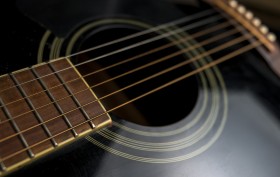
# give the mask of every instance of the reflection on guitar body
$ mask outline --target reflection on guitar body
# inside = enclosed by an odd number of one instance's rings
[[[10,11],[16,14],[4,40],[7,44],[1,67],[0,88],[0,176],[26,176],[35,174],[41,176],[209,176],[278,176],[280,160],[276,155],[280,147],[279,110],[280,98],[277,92],[280,88],[280,65],[279,48],[276,37],[253,13],[234,0],[217,0],[176,2],[147,0],[117,0],[115,4],[108,0],[94,2],[90,0],[74,1],[33,1],[19,0],[8,4]],[[20,52],[9,52],[12,49]]]

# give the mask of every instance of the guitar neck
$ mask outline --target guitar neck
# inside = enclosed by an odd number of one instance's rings
[[[104,108],[83,78],[68,59],[62,59],[42,64],[1,76],[0,79],[0,143],[0,162],[1,168],[0,172],[5,173],[15,168],[49,152],[64,144],[71,142],[81,136],[91,132],[96,131],[111,124],[111,119]]]

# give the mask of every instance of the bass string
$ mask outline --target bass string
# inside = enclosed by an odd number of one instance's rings
[[[200,59],[202,57],[221,51],[231,46],[237,45],[238,44],[246,40],[251,39],[249,38],[253,36],[249,33],[248,33],[244,36],[242,36],[219,46],[208,51],[189,60],[182,62],[162,71],[148,77],[132,84],[125,87],[95,100],[90,102],[86,104],[81,107],[78,107],[63,114],[62,115],[65,115],[70,113],[81,108],[89,105],[97,101],[100,101],[114,94],[134,86],[144,82],[148,80],[161,75],[175,69],[193,62]],[[34,126],[28,128],[19,132],[4,138],[0,140],[0,142],[6,141],[7,140],[18,135],[18,134],[26,132],[44,124],[59,118],[61,115],[55,117],[54,117],[47,120]],[[226,36],[222,34],[221,35],[213,37],[214,38],[206,40],[202,43],[205,43],[209,41],[209,40],[213,40],[217,38],[222,38]],[[182,53],[186,52],[186,50],[190,50],[195,47],[193,45],[191,49],[187,48],[184,52],[184,49],[183,49],[179,51],[183,51]],[[170,58],[174,57],[171,53]],[[231,34],[234,30],[231,32],[227,32]]]
[[[177,41],[171,42],[168,44],[162,46],[143,53],[138,55],[121,61],[111,65],[105,67],[90,73],[81,76],[85,78],[98,73],[120,65],[123,64],[130,62],[148,55],[151,54],[155,53],[168,48],[187,41],[189,39],[201,37],[201,36],[210,34],[215,31],[224,29],[236,23],[236,21],[232,20],[231,20],[209,28],[193,34],[192,33],[191,37],[185,37]],[[32,98],[32,97],[47,91],[50,91],[58,87],[63,86],[62,82],[61,84],[56,85],[51,87],[47,90],[45,89],[39,92],[32,94],[27,97],[23,97],[5,104],[5,106],[7,106],[23,100],[27,98]],[[81,78],[76,78],[68,81],[63,84],[68,84],[80,79]],[[38,107],[37,109],[40,109],[53,103],[54,102],[49,103],[49,104]],[[72,94],[77,94],[85,91],[89,89],[85,89]],[[55,101],[60,101],[65,99],[69,97],[65,97]],[[4,106],[0,106],[0,108],[2,107]]]
[[[194,23],[190,25],[183,26],[183,27],[176,30],[159,35],[155,37],[151,38],[145,40],[134,44],[130,46],[125,47],[101,56],[94,58],[78,64],[74,65],[75,66],[80,66],[94,61],[99,60],[112,55],[140,46],[146,44],[165,38],[182,32],[185,30],[190,30],[194,28],[198,27],[201,25],[206,25],[210,22],[214,22],[219,20],[220,19],[224,18],[220,15],[221,14],[210,17],[207,17],[207,18],[198,22]],[[72,69],[72,67],[68,67],[57,71],[50,74],[47,74],[38,78],[29,80],[20,84],[17,84],[13,86],[0,90],[0,94],[1,93],[5,91],[31,82],[40,79],[44,78],[51,75],[65,71],[69,69]],[[65,57],[64,57],[56,59],[56,60],[61,59],[65,59],[70,57],[67,56]],[[94,50],[102,48],[102,47],[96,48],[94,48]],[[103,48],[104,47],[109,45],[105,45],[106,43],[104,44]],[[49,62],[54,62],[55,60],[52,61]],[[196,16],[195,15],[196,18],[194,18],[195,19],[198,17]],[[192,18],[188,18],[191,19],[193,20],[193,18]],[[180,24],[176,24],[174,25],[178,25]],[[168,24],[167,28],[169,26]],[[101,46],[103,45],[102,43]],[[93,49],[92,50],[89,51],[92,51]]]
[[[136,68],[124,73],[117,76],[111,78],[99,83],[92,86],[89,88],[94,88],[109,82],[117,79],[128,75],[138,71],[154,65],[165,61],[169,59],[173,58],[191,50],[208,44],[224,38],[224,37],[228,37],[231,35],[238,33],[237,29],[232,29],[234,30],[231,30],[218,36],[215,36],[211,38],[199,43],[194,45],[189,48],[183,49],[171,54],[157,60],[153,61],[149,63]],[[225,45],[221,47],[225,47],[227,45]],[[181,64],[184,63],[183,61]],[[209,50],[208,52],[210,53]],[[190,61],[192,60],[187,60]]]
[[[226,48],[236,44],[239,42],[240,42],[244,41],[244,37],[239,37],[225,44],[201,54],[194,57],[189,60],[179,63],[173,66],[154,74],[141,80],[127,86],[115,91],[108,94],[104,96],[99,98],[100,101],[108,97],[120,92],[128,89],[132,87],[154,78],[162,75],[166,73],[187,65],[200,59],[202,59],[201,58],[220,51]],[[194,47],[196,48],[208,44],[209,40],[202,43],[198,44],[195,45],[190,48],[187,48],[187,50],[182,50],[177,53],[175,54],[177,55],[172,55],[172,54],[161,59],[168,59],[173,58],[179,55],[189,51],[189,49],[193,49]],[[225,36],[221,36],[210,38],[213,39],[213,40],[219,37],[221,38]],[[235,33],[238,31],[234,30],[233,30],[229,32],[231,33]],[[253,35],[249,34],[244,35],[250,37]],[[91,86],[92,89],[97,86],[99,85],[93,85],[95,86]]]
[[[103,113],[91,118],[91,119],[77,125],[73,126],[73,128],[70,128],[63,131],[44,140],[39,142],[32,145],[27,148],[24,148],[20,150],[1,159],[2,162],[11,158],[19,154],[28,150],[29,149],[37,146],[44,142],[56,137],[73,129],[101,116],[116,110],[133,102],[151,94],[169,86],[178,82],[194,75],[204,70],[217,65],[226,61],[232,58],[254,49],[263,44],[259,41],[255,41],[245,46],[238,50],[236,50],[212,62],[199,68],[173,80],[150,91],[145,93],[130,100],[111,109]]]
[[[198,43],[197,45],[179,51],[175,53],[170,56],[167,56],[158,60],[156,60],[145,65],[122,74],[114,77],[114,79],[127,75],[141,69],[143,69],[154,64],[159,63],[162,61],[172,58],[175,54],[178,55],[185,52],[192,50],[190,49],[195,49],[195,47],[199,47]],[[234,29],[211,38],[204,41],[202,41],[201,45],[205,45],[213,41],[218,40],[238,32],[235,28]],[[113,79],[109,79],[107,80],[92,86],[83,90],[81,90],[63,98],[56,100],[55,102],[58,102],[77,94],[81,93],[90,89],[98,86],[105,83],[113,80]],[[7,119],[0,122],[0,125],[11,120],[14,120],[22,116],[35,111],[36,110],[30,110],[13,117],[12,119]],[[38,110],[39,110],[45,107],[53,104],[54,102],[50,102],[50,103],[43,105],[35,109]],[[198,33],[194,34],[194,36],[192,36],[192,38],[197,37],[201,37],[201,31],[199,36]],[[179,41],[187,41],[185,40],[190,38],[190,37],[187,37],[180,40]],[[209,34],[205,31],[211,31],[211,29],[208,30],[202,31],[204,35],[204,33]],[[173,46],[175,44],[171,43],[169,43]],[[227,25],[227,23],[226,23],[222,25]],[[174,41],[177,42],[179,42],[178,41]],[[8,105],[7,103],[6,106]]]
[[[215,37],[211,37],[213,38],[206,40],[199,45],[193,46],[190,48],[183,49],[180,53],[177,53],[178,56],[181,53],[183,53],[192,49],[196,47],[198,47],[203,44],[208,44],[212,41],[222,38],[227,36],[224,34],[221,34]],[[227,47],[225,46],[230,46],[233,42],[234,41],[239,40],[240,42],[240,39],[236,39],[228,43],[228,45],[226,45],[226,44],[210,51],[209,52],[209,53],[213,53],[220,50],[221,49]],[[174,57],[175,56],[171,54],[170,56],[166,56],[161,60],[166,59]],[[232,30],[225,34],[230,34],[233,33],[234,35],[235,30]],[[27,113],[23,113],[23,114],[17,116],[12,119],[13,120]],[[24,132],[29,130],[34,127],[30,127],[29,129],[23,130]],[[42,123],[46,123],[54,119],[53,117],[53,119],[48,119],[50,120],[44,122]],[[178,68],[178,65],[182,65],[186,62],[179,64],[178,63],[176,67]],[[72,110],[72,111],[64,113],[65,114],[67,114],[75,110]],[[189,62],[193,60],[195,60],[194,59],[187,61]],[[165,71],[161,73],[165,73],[168,71]],[[27,112],[33,112],[33,110],[29,111]],[[95,87],[96,86],[91,86],[91,88]],[[6,123],[9,120],[5,120]],[[198,59],[198,57],[194,58],[197,59]],[[124,89],[120,89],[120,91]],[[77,109],[80,108],[79,106]],[[148,77],[149,78],[153,76]],[[147,79],[148,78],[144,79],[147,80]],[[4,121],[1,122],[4,123]],[[113,94],[108,94],[111,95]],[[82,105],[85,106],[87,105]],[[157,75],[159,75],[158,73]],[[134,83],[133,85],[135,85]],[[106,97],[108,97],[107,95]]]

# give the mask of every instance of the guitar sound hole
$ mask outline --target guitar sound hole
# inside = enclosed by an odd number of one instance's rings
[[[102,71],[89,76],[85,78],[90,86],[94,86],[93,90],[99,98],[106,97],[101,100],[107,110],[111,109],[141,95],[189,72],[195,69],[191,65],[185,66],[152,79],[107,97],[106,95],[121,89],[181,62],[187,60],[183,55],[171,58],[159,63],[105,83],[101,85],[98,84],[107,80],[128,72],[154,61],[158,60],[179,50],[179,48],[173,46],[145,56],[123,64]],[[116,117],[138,124],[148,126],[164,126],[172,124],[185,118],[193,109],[198,97],[198,87],[197,76],[193,76],[142,98],[110,113],[112,117]],[[134,33],[139,31],[139,29],[125,25],[106,25],[83,34],[75,45],[76,52],[96,46]],[[77,67],[81,74],[85,75],[111,65],[131,58],[164,45],[170,43],[170,40],[162,39],[103,58],[91,63]],[[124,47],[130,46],[144,40],[151,38],[159,34],[153,33],[130,40],[82,54],[72,60],[76,64],[106,54]]]

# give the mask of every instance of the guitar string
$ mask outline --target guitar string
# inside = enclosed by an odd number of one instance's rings
[[[134,34],[126,36],[116,40],[111,41],[104,44],[99,45],[95,47],[91,48],[78,52],[74,54],[71,54],[61,58],[68,58],[82,54],[87,52],[105,47],[111,45],[133,38],[137,37],[154,32],[158,31],[162,29],[166,29],[168,27],[172,26],[177,25],[188,22],[192,20],[200,18],[204,16],[207,16],[218,12],[212,9],[209,9],[204,11],[193,15],[176,20],[172,22],[167,23],[162,25],[157,26]]]
[[[83,107],[93,103],[97,101],[100,101],[112,95],[120,92],[127,89],[144,82],[158,76],[182,66],[187,64],[194,60],[194,59],[192,60],[188,60],[187,62],[183,62],[176,65],[164,71],[158,73],[146,78],[139,81],[135,83],[118,90],[114,92],[109,94],[102,97],[97,100],[91,102],[87,104],[70,111],[64,113],[64,115],[68,114]],[[222,35],[214,37],[213,38],[206,41],[204,41],[198,45],[197,46],[198,47],[201,45],[205,45],[209,43],[211,42],[209,41],[214,41],[220,39],[224,37],[226,37],[226,35]],[[41,125],[42,124],[40,124],[21,131],[21,133],[23,133],[37,127]],[[12,137],[17,136],[15,133],[14,135],[7,137],[6,137],[0,141],[1,142],[11,138]],[[227,33],[224,34],[230,35],[228,34],[233,34],[237,32],[236,30],[232,30]],[[61,116],[57,116],[57,117],[52,118],[47,121],[43,122],[44,124],[53,120]],[[178,55],[181,53],[187,52],[185,51],[187,50],[182,50],[182,52],[176,54]],[[166,59],[174,57],[174,55],[167,57]],[[23,116],[21,115],[18,116],[13,118],[13,120],[14,120],[20,116]],[[188,51],[192,49],[191,48],[187,48]],[[192,46],[192,48],[195,48],[196,46]],[[91,87],[86,90],[93,88]],[[211,52],[210,50],[209,54]],[[197,59],[196,57],[195,59]]]
[[[193,34],[191,36],[193,37],[185,37],[177,41],[168,43],[168,44],[162,46],[151,50],[147,52],[139,54],[139,55],[129,58],[113,64],[100,69],[90,73],[81,76],[84,78],[88,77],[92,75],[120,65],[143,57],[157,52],[173,46],[180,43],[185,42],[189,39],[194,38],[200,37],[203,35],[211,34],[211,33],[216,31],[219,30],[224,29],[237,23],[236,21],[232,20],[226,22],[201,31]],[[76,78],[68,81],[62,84],[58,84],[49,88],[35,93],[7,103],[4,105],[7,106],[16,103],[23,100],[27,98],[32,98],[32,97],[45,92],[50,91],[56,88],[73,82],[80,79],[81,78]],[[72,94],[74,95],[80,93],[87,90],[88,89],[86,89],[75,93]],[[57,100],[55,101],[60,101],[65,99],[69,97],[65,97]],[[51,104],[50,102],[49,104],[39,107],[36,109],[41,109],[41,107],[44,107]],[[0,108],[2,107],[4,106],[0,106]]]
[[[162,71],[148,77],[132,84],[116,91],[97,99],[97,100],[92,101],[80,107],[78,107],[74,109],[64,113],[61,115],[65,115],[70,113],[74,111],[89,105],[97,101],[100,101],[119,92],[139,84],[153,78],[161,75],[170,71],[178,68],[200,59],[201,57],[218,52],[225,49],[229,47],[237,44],[247,39],[247,36],[251,37],[253,36],[249,33],[245,34],[245,35],[230,41],[224,44],[214,48],[208,51],[189,60],[182,62]],[[60,115],[49,119],[48,120],[31,127],[28,128],[19,132],[4,138],[0,140],[0,142],[3,142],[11,138],[23,133],[31,130],[37,127],[54,120],[62,116]],[[206,44],[201,44],[204,43],[208,44],[211,43],[207,41],[212,40],[213,40],[221,38],[225,37],[225,35],[220,35],[204,41],[197,47],[199,47]],[[174,57],[172,53],[169,57],[172,58]],[[187,52],[184,50],[179,50],[183,52],[181,53]],[[228,32],[229,34],[231,33],[235,30],[232,30],[232,32]],[[186,49],[190,50],[189,48]],[[194,48],[194,46],[191,47]]]
[[[151,38],[145,40],[134,44],[129,46],[124,47],[122,48],[103,55],[98,57],[93,58],[84,62],[74,65],[75,66],[81,66],[85,64],[111,56],[121,52],[125,51],[144,45],[173,35],[184,32],[184,30],[190,30],[194,28],[198,27],[201,25],[207,25],[208,22],[214,22],[224,18],[224,17],[219,14],[214,16],[213,16],[192,24],[184,26],[183,27],[173,31],[158,35],[158,36]],[[49,74],[44,75],[39,78],[29,80],[20,84],[14,85],[10,87],[0,90],[0,94],[1,93],[7,90],[12,89],[16,87],[21,86],[23,85],[39,79],[45,78],[45,77],[65,71],[72,68],[73,67],[68,67]],[[55,59],[57,60],[60,59],[65,59],[65,57],[62,57],[62,58]],[[48,63],[54,62],[55,60],[49,62]]]
[[[107,111],[103,113],[93,117],[91,119],[84,122],[76,125],[63,131],[44,140],[36,143],[32,145],[27,148],[22,149],[3,158],[0,161],[4,162],[4,161],[9,159],[29,149],[37,146],[44,142],[56,137],[73,129],[101,116],[107,114],[131,103],[142,98],[160,90],[178,82],[194,75],[204,70],[217,65],[226,61],[241,54],[249,51],[263,44],[259,41],[255,41],[233,52],[232,52],[212,62],[201,67],[200,68],[186,74],[171,81],[152,90],[134,98]]]
[[[201,45],[204,45],[210,43],[212,41],[213,41],[217,40],[226,36],[227,35],[222,35],[214,37],[213,38],[202,42]],[[228,34],[235,34],[233,32],[235,31],[233,30],[231,31],[229,31]],[[171,53],[171,56],[167,58],[169,58],[174,57]],[[183,51],[181,53],[187,52],[185,50],[181,50]],[[192,46],[192,48],[195,48],[195,46]],[[43,123],[46,123],[51,120],[47,120],[49,121]],[[18,117],[23,115],[20,115],[16,117]],[[177,53],[178,56],[180,53]],[[70,113],[68,112],[64,114]],[[186,49],[189,50],[191,49]],[[32,112],[31,110],[30,112]],[[15,118],[13,120],[16,118],[15,116]]]
[[[207,35],[212,33],[213,32],[220,30],[221,26],[224,27],[226,27],[231,24],[227,22],[225,23],[224,23],[214,27],[213,29],[209,29],[201,31],[192,35],[192,39],[195,38],[202,37],[203,35]],[[218,39],[228,36],[226,35],[231,35],[235,33],[236,28],[232,29],[234,30],[228,31],[215,37],[212,37],[212,39],[208,39],[209,40],[201,41],[205,44],[212,42],[210,41],[213,40],[220,40]],[[0,125],[11,120],[14,120],[19,117],[35,111],[35,110],[30,110],[13,117],[13,119],[7,119],[0,122]],[[109,79],[92,86],[89,88],[73,93],[73,95],[77,95],[78,94],[88,90],[97,86],[105,83],[105,82],[112,81],[112,79]],[[140,70],[141,67],[142,69],[149,66],[153,64],[160,63],[158,62],[164,59],[159,59],[161,60],[156,60],[140,67],[139,68],[135,68],[134,71],[136,70]],[[186,39],[191,39],[190,37],[186,37],[172,43],[172,42],[166,45],[171,45],[172,46],[176,45],[173,43],[176,43],[180,41],[184,42],[188,40]],[[45,107],[53,104],[54,102],[51,102],[49,103],[36,108],[36,110],[36,111],[41,109]],[[119,78],[128,74],[133,72],[133,70],[130,70],[130,71],[114,77],[114,78],[118,77]],[[58,102],[63,100],[72,96],[72,95],[70,95],[56,100],[55,102]],[[175,52],[179,54],[178,55],[183,52],[178,51],[180,52],[178,53],[179,52]],[[195,48],[195,46],[192,46],[192,48]],[[184,50],[190,50],[188,48]],[[5,106],[6,106],[10,104],[6,104]],[[223,28],[221,29],[225,29],[227,28]],[[31,96],[27,97],[30,98]],[[207,32],[211,31],[210,32],[210,33]]]

